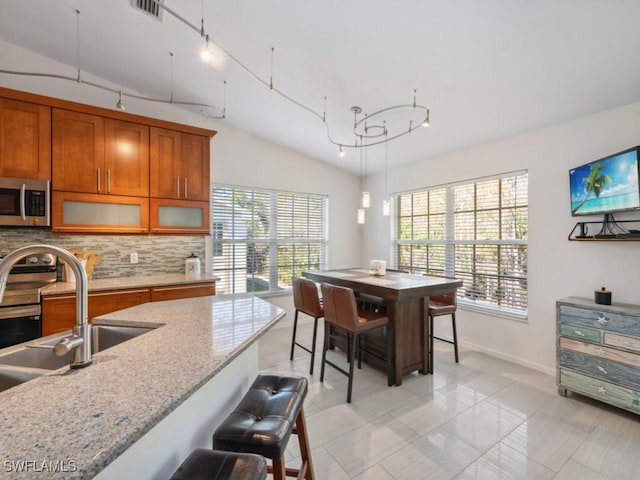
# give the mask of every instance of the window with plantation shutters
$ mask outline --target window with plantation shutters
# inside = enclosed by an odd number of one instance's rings
[[[221,279],[216,284],[216,291],[220,293],[272,292],[290,288],[292,276],[299,275],[305,270],[326,268],[328,200],[326,196],[225,186],[214,186],[212,194],[212,224],[215,228],[212,238],[213,273]]]
[[[463,285],[458,291],[459,303],[500,311],[517,316],[525,316],[527,311],[528,176],[526,172],[519,172],[461,183],[447,185],[395,195],[395,233],[393,241],[393,260],[399,269],[423,274],[453,276],[463,281]]]

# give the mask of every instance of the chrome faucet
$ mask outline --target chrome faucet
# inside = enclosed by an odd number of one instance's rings
[[[0,263],[0,301],[2,300],[10,271],[14,264],[21,259],[31,254],[40,253],[53,253],[69,264],[75,276],[76,282],[76,316],[75,325],[72,330],[72,335],[63,339],[53,347],[54,355],[63,356],[73,350],[73,356],[70,366],[72,368],[82,368],[89,365],[92,361],[91,352],[90,326],[87,319],[88,291],[88,282],[86,273],[81,263],[75,256],[65,249],[44,244],[21,247],[6,255]]]

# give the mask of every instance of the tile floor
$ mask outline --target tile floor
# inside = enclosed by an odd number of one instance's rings
[[[384,374],[365,365],[355,375],[352,404],[346,404],[347,378],[327,366],[324,383],[319,383],[321,353],[317,353],[314,376],[308,375],[310,355],[297,347],[293,363],[289,361],[291,327],[271,329],[259,342],[260,368],[265,372],[306,376],[311,382],[305,406],[315,473],[318,480],[517,479],[597,480],[640,480],[640,417],[577,395],[564,398],[557,395],[554,377],[474,351],[461,349],[459,365],[454,362],[451,345],[436,341],[435,374],[425,376],[416,374],[405,377],[401,387],[387,387]],[[294,436],[287,449],[287,460],[294,464],[300,455]],[[310,344],[312,323],[299,325],[299,340]],[[341,361],[343,355],[337,350],[335,358]],[[318,350],[323,339],[319,333]]]

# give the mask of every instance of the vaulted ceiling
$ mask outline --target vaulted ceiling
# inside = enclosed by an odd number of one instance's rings
[[[165,5],[191,24],[204,27],[211,40],[232,56],[218,53],[219,65],[205,65],[197,55],[204,42],[200,34],[166,11],[160,21],[133,8],[129,0],[0,0],[0,39],[70,65],[67,74],[74,77],[77,69],[112,82],[127,91],[158,97],[192,101],[226,107],[226,123],[352,172],[360,172],[362,149],[345,148],[345,157],[337,156],[339,148],[328,139],[347,145],[354,143],[352,106],[359,106],[368,114],[396,105],[413,103],[415,88],[417,104],[429,107],[431,124],[388,143],[387,157],[392,167],[630,103],[640,101],[640,27],[640,2],[636,0],[401,0],[334,0],[312,1],[276,0],[165,0]],[[369,172],[383,169],[385,148],[377,145],[366,150]],[[409,123],[404,112],[390,112],[397,116],[388,120]],[[0,55],[0,69],[15,69]],[[136,100],[127,101],[127,110],[136,113]]]

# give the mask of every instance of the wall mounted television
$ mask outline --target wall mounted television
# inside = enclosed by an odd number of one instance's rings
[[[640,150],[640,145],[569,170],[570,180],[571,212],[572,216],[606,214],[623,211],[640,210],[640,181],[638,175],[638,166]]]

